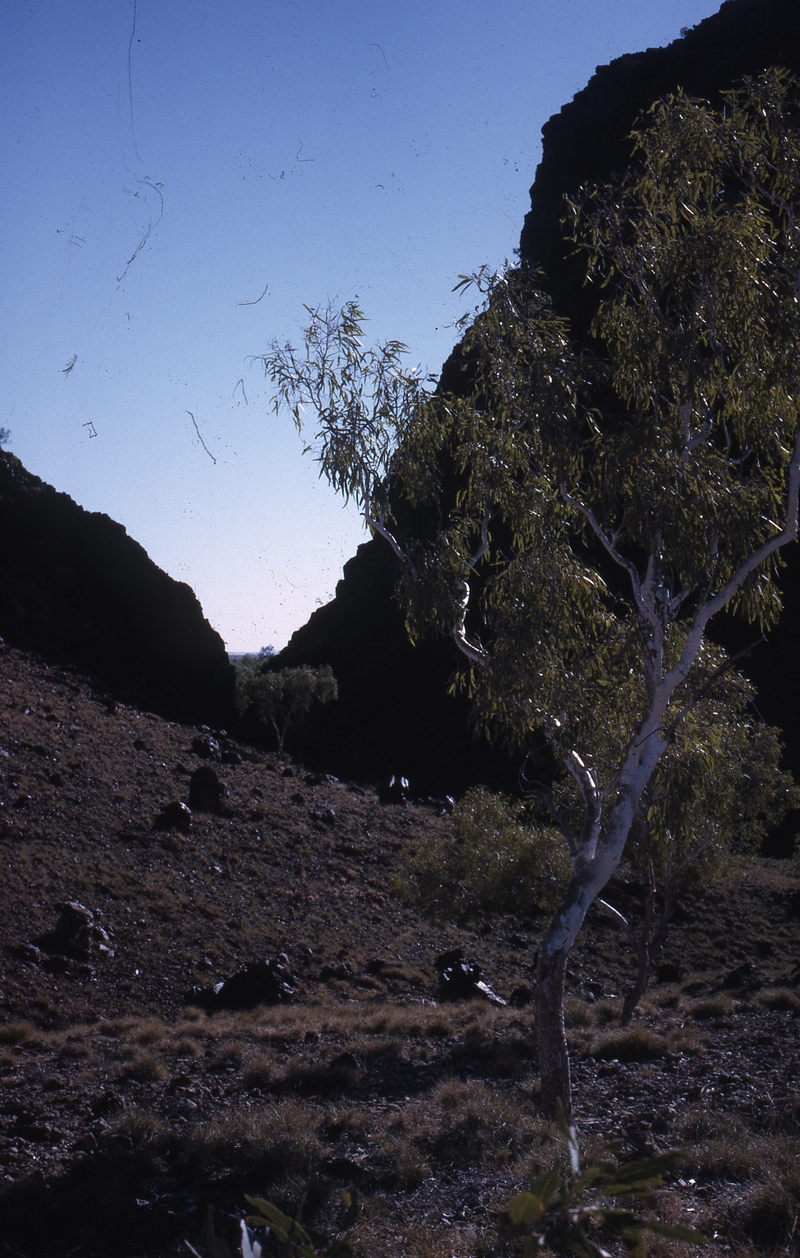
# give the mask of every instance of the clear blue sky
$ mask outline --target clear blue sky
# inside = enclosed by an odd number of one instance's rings
[[[301,332],[305,304],[359,295],[377,338],[394,336],[409,344],[413,361],[437,372],[455,339],[452,323],[465,303],[451,292],[459,273],[501,263],[516,248],[540,151],[540,128],[603,64],[623,53],[665,44],[720,7],[714,0],[136,0],[5,0],[0,21],[0,80],[2,87],[0,281],[6,316],[0,356],[0,425],[11,429],[10,447],[28,468],[91,510],[111,514],[172,576],[190,583],[232,652],[280,645],[333,593],[343,563],[364,537],[359,520],[319,480],[290,423],[269,414],[269,388],[248,357]]]

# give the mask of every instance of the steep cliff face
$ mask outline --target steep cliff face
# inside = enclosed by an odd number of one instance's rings
[[[468,704],[447,698],[447,684],[456,664],[456,650],[448,644],[422,644],[414,650],[406,641],[400,612],[391,600],[396,564],[386,544],[377,539],[362,547],[346,567],[333,602],[317,612],[294,636],[275,664],[330,663],[338,679],[342,699],[325,712],[308,736],[308,755],[335,763],[357,757],[363,775],[375,775],[407,765],[410,774],[418,763],[426,778],[457,788],[491,767],[490,778],[513,778],[514,764],[505,760],[504,769],[486,744],[474,744],[468,730]],[[560,225],[564,194],[574,194],[581,185],[604,181],[630,161],[630,131],[653,100],[682,86],[688,94],[718,100],[720,92],[776,64],[800,74],[800,0],[728,0],[717,13],[668,46],[626,56],[598,69],[588,85],[543,127],[543,155],[531,192],[531,209],[522,228],[521,254],[543,265],[556,304],[579,331],[587,316],[585,292],[562,240]],[[759,687],[764,717],[785,729],[789,764],[800,773],[800,668],[796,648],[800,610],[800,556],[792,546],[785,575],[786,609],[781,624],[765,646],[757,648],[746,667]],[[722,631],[727,643],[740,649],[756,635],[728,625]],[[453,372],[455,354],[443,370],[444,382]]]
[[[514,770],[505,757],[494,752],[484,740],[472,737],[469,724],[470,705],[465,696],[448,694],[448,684],[461,660],[450,641],[424,641],[413,647],[406,633],[402,615],[393,596],[396,575],[395,564],[387,548],[372,541],[361,546],[346,566],[333,601],[318,610],[274,661],[274,667],[330,664],[339,684],[339,700],[320,709],[306,733],[301,750],[304,759],[350,780],[376,781],[391,774],[408,777],[417,793],[459,790],[480,778],[501,788],[514,787]]]
[[[666,47],[626,55],[600,68],[584,88],[543,126],[543,155],[531,191],[531,209],[525,219],[520,242],[521,256],[539,261],[547,274],[554,297],[565,313],[572,313],[580,293],[574,262],[564,249],[560,226],[564,195],[574,195],[582,185],[605,182],[613,173],[623,171],[631,158],[630,132],[652,102],[681,88],[688,94],[720,104],[720,93],[738,85],[743,77],[756,75],[777,64],[800,74],[800,4],[795,0],[727,0],[716,13]]]
[[[102,514],[88,512],[29,472],[13,454],[0,451],[0,635],[12,646],[37,652],[48,659],[71,663],[107,684],[125,690],[169,715],[220,724],[228,719],[232,707],[233,673],[222,640],[204,618],[200,604],[189,586],[175,581],[152,562],[143,548],[126,534],[124,527]]]

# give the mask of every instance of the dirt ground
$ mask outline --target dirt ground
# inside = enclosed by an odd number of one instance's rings
[[[394,896],[389,884],[424,834],[452,842],[452,820],[434,804],[382,805],[372,784],[336,783],[231,740],[222,732],[177,725],[127,705],[80,676],[0,645],[0,956],[0,1251],[32,1258],[102,1258],[185,1253],[184,1240],[208,1254],[207,1209],[213,1206],[216,1230],[234,1240],[246,1192],[258,1192],[293,1210],[305,1191],[307,1219],[329,1234],[341,1224],[337,1190],[357,1185],[363,1205],[352,1234],[363,1254],[466,1255],[491,1252],[496,1239],[492,1210],[561,1153],[558,1133],[540,1118],[531,1007],[524,1003],[543,920],[536,915],[432,924]],[[687,1161],[655,1201],[663,1219],[687,1221],[710,1237],[707,1255],[800,1253],[800,881],[796,862],[760,860],[730,871],[725,883],[684,897],[660,971],[632,1028],[619,1028],[620,995],[633,967],[624,938],[608,917],[592,911],[570,965],[568,1013],[579,1134],[587,1157],[619,1138],[624,1156],[684,1147]],[[246,965],[278,957],[292,995],[287,1004],[218,1013],[191,1002]],[[507,1005],[441,1000],[434,959],[460,946]],[[167,805],[188,801],[190,775],[210,763],[225,786],[221,813],[194,812],[185,833],[157,822]],[[100,927],[72,957],[48,949],[64,902],[79,902]],[[636,889],[620,878],[609,896],[629,903]]]

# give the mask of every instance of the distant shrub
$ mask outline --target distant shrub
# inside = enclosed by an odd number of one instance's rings
[[[236,699],[237,707],[242,715],[250,715],[273,729],[277,741],[279,754],[283,754],[287,735],[301,726],[314,705],[338,698],[338,685],[329,665],[314,669],[304,665],[298,668],[269,671],[265,668],[265,662],[269,657],[263,650],[260,656],[244,656],[237,664]]]
[[[418,843],[404,875],[394,881],[400,894],[433,916],[490,912],[530,911],[532,898],[543,908],[554,907],[572,867],[560,832],[531,818],[526,806],[483,788],[469,790],[453,812],[453,839],[427,834]]]

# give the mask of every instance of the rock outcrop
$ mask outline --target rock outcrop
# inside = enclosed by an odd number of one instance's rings
[[[34,651],[50,661],[70,664],[129,697],[177,718],[225,725],[232,711],[233,675],[222,638],[211,628],[193,591],[158,568],[119,523],[100,513],[90,513],[28,471],[13,454],[0,450],[0,636],[14,647]]]
[[[515,766],[469,738],[467,701],[447,696],[447,683],[457,663],[455,649],[448,643],[424,643],[414,649],[407,643],[401,613],[392,598],[396,564],[387,546],[378,539],[362,546],[346,567],[333,602],[316,612],[275,661],[275,666],[330,663],[338,680],[340,699],[317,718],[307,737],[307,755],[353,776],[402,772],[413,778],[420,773],[430,789],[458,787],[477,778],[512,781]],[[563,197],[587,183],[601,182],[630,162],[630,132],[652,101],[681,87],[689,94],[719,101],[719,93],[775,64],[800,74],[800,3],[796,0],[727,0],[718,12],[666,47],[627,55],[599,68],[586,87],[543,127],[543,151],[521,237],[521,255],[543,265],[556,306],[571,318],[578,335],[586,327],[588,300],[560,234]],[[788,764],[800,774],[800,656],[796,648],[800,607],[800,556],[794,546],[786,556],[784,616],[767,644],[756,649],[746,667],[759,687],[762,714],[786,732]],[[726,625],[721,632],[727,644],[740,649],[748,640],[748,631]],[[454,373],[457,350],[442,371],[445,384]]]

